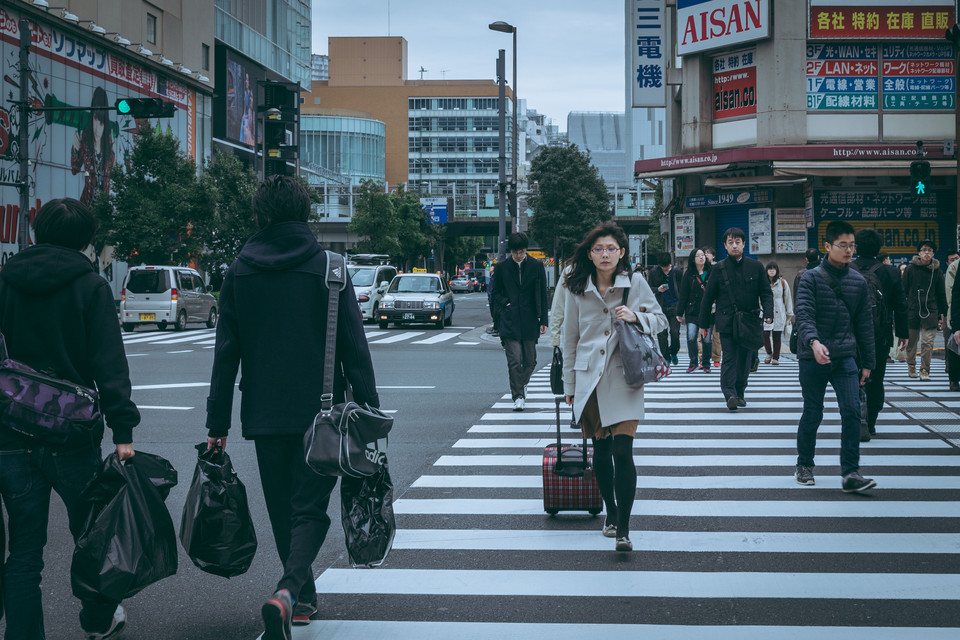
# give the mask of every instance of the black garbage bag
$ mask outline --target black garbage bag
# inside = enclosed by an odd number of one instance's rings
[[[386,558],[392,546],[396,528],[393,507],[393,487],[385,458],[382,467],[372,475],[359,478],[351,478],[344,475],[341,479],[341,516],[349,558],[353,567],[375,567],[381,565]]]
[[[198,461],[184,507],[180,530],[180,541],[186,553],[197,567],[208,573],[228,578],[243,574],[249,569],[257,549],[257,538],[248,505],[246,490],[234,471],[229,456],[220,448],[208,450],[206,442],[196,445]]]
[[[115,452],[106,458],[97,474],[83,491],[82,497],[90,503],[90,511],[73,555],[71,578],[73,594],[80,599],[102,598],[119,602],[137,593],[147,586],[176,573],[178,561],[176,535],[172,520],[164,502],[171,488],[177,485],[177,472],[165,458],[138,451],[133,457],[122,463]]]

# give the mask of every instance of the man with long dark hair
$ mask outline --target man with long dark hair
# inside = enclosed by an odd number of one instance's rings
[[[724,232],[724,246],[729,256],[721,261],[711,270],[701,304],[699,327],[709,327],[712,307],[716,301],[715,325],[720,333],[723,346],[720,382],[727,408],[732,411],[747,405],[744,396],[752,363],[763,343],[762,326],[759,321],[762,307],[763,322],[772,324],[774,317],[772,291],[762,265],[757,260],[744,256],[745,234],[740,228],[732,227]]]

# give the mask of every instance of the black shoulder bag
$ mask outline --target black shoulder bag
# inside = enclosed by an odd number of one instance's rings
[[[757,309],[751,312],[742,312],[737,305],[734,289],[731,287],[726,262],[720,270],[724,279],[725,285],[730,296],[735,312],[733,320],[732,334],[735,341],[745,348],[757,350],[763,345],[763,333],[762,320]]]
[[[377,440],[385,438],[393,426],[393,418],[379,409],[350,402],[333,405],[333,391],[339,298],[340,292],[345,283],[346,271],[344,259],[341,255],[327,251],[327,269],[325,278],[329,293],[321,402],[321,409],[305,433],[304,446],[307,466],[320,475],[332,476],[365,477],[377,473],[386,463],[386,455],[377,448]]]

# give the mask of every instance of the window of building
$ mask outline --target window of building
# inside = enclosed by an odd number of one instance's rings
[[[473,101],[473,108],[477,110],[498,110],[498,98],[475,98]]]
[[[408,150],[411,152],[428,152],[432,150],[431,147],[432,138],[426,138],[417,136],[408,138]]]
[[[498,151],[499,145],[499,140],[495,137],[490,136],[488,137],[477,137],[473,139],[473,151],[478,152],[489,152]]]
[[[148,43],[156,44],[157,32],[156,34],[157,26],[157,17],[147,12],[146,17],[146,39]]]
[[[431,108],[431,99],[417,98],[408,98],[408,110],[426,110]]]
[[[467,100],[463,98],[442,98],[437,100],[437,108],[440,110],[458,110],[467,108]]]
[[[498,118],[492,117],[476,117],[472,119],[472,130],[477,131],[499,131],[499,125]]]
[[[463,158],[440,158],[438,164],[438,172],[447,174],[454,173],[467,173],[467,160]]]
[[[467,118],[461,117],[442,117],[438,119],[438,130],[443,131],[465,131],[467,126]]]
[[[209,59],[210,49],[207,44],[202,44],[201,66],[204,71],[209,71]]]
[[[460,137],[441,137],[437,139],[438,141],[438,150],[442,152],[467,152],[467,139]]]
[[[474,173],[498,173],[499,169],[498,159],[475,158],[473,162],[474,164]]]
[[[424,117],[412,117],[408,119],[408,131],[431,131],[431,119]]]

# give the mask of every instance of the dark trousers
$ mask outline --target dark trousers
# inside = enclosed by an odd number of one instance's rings
[[[0,489],[9,519],[9,551],[3,583],[3,594],[6,619],[6,640],[41,640],[45,637],[40,584],[43,565],[43,552],[47,537],[51,489],[57,492],[66,506],[69,528],[75,541],[80,537],[88,512],[87,503],[80,499],[81,492],[96,473],[102,461],[100,447],[90,445],[67,451],[55,451],[42,447],[26,450],[0,451]],[[104,631],[109,625],[118,603],[103,600],[83,601],[80,616],[81,626],[87,631]]]
[[[833,387],[837,397],[842,422],[841,433],[840,464],[842,477],[859,470],[859,444],[861,415],[859,373],[854,357],[834,358],[830,364],[822,365],[811,359],[799,359],[799,377],[803,399],[803,411],[798,425],[797,444],[798,455],[797,465],[813,467],[816,444],[816,436],[823,417],[825,391],[828,381]]]
[[[878,345],[876,356],[876,365],[863,389],[866,402],[865,413],[865,421],[870,431],[874,431],[878,415],[883,407],[885,395],[884,390],[884,380],[890,344]]]
[[[678,353],[680,349],[680,323],[677,319],[677,305],[673,305],[662,308],[667,318],[669,327],[658,334],[658,340],[661,352],[664,357],[672,360]]]
[[[337,483],[337,477],[318,475],[306,466],[302,436],[257,438],[255,442],[258,464],[264,496],[278,553],[283,565],[283,573],[276,590],[288,589],[296,601],[315,604],[317,600],[312,565],[323,543],[331,522],[327,510],[331,494]]]
[[[536,340],[520,340],[502,339],[501,342],[504,348],[506,356],[511,394],[513,401],[524,396],[524,388],[528,383],[536,365]]]
[[[949,349],[945,349],[947,371],[950,382],[960,382],[960,355],[958,355]]]
[[[772,359],[779,360],[781,350],[782,338],[782,331],[775,331],[771,330],[763,332],[764,340],[764,346],[767,356],[772,356]]]
[[[722,363],[720,375],[721,390],[726,400],[732,397],[743,399],[747,385],[748,379],[753,360],[756,356],[756,351],[742,346],[739,342],[735,341],[733,335],[729,333],[721,333],[722,351]]]

